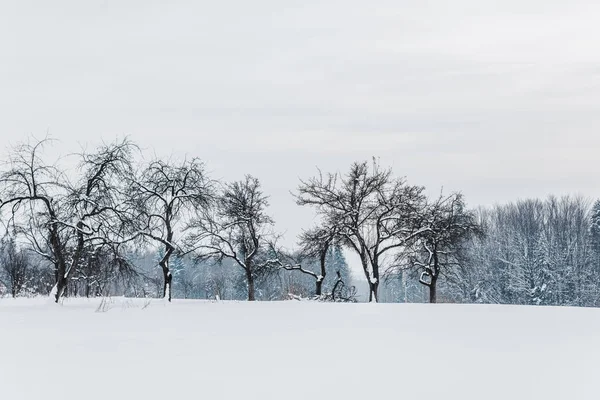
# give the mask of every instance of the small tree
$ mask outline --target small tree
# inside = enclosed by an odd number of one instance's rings
[[[69,284],[68,289],[69,293],[79,296],[91,297],[104,296],[109,295],[111,291],[119,288],[119,282],[125,283],[130,279],[135,277],[137,273],[131,264],[129,259],[122,254],[124,252],[117,246],[108,246],[96,247],[86,246],[77,270],[73,275]]]
[[[268,205],[268,199],[262,192],[259,180],[247,174],[244,180],[231,183],[226,185],[217,200],[214,209],[195,219],[190,226],[189,242],[192,243],[201,259],[211,258],[219,262],[225,259],[231,259],[244,271],[247,290],[248,301],[256,300],[255,287],[255,279],[275,264],[275,260],[268,257],[271,246],[268,240],[270,234],[269,229],[273,224],[273,219],[265,212]]]
[[[5,285],[13,298],[21,294],[27,289],[33,278],[33,270],[30,264],[31,260],[23,250],[18,248],[13,237],[3,239],[0,243],[0,282]]]
[[[323,293],[323,284],[327,274],[327,257],[336,237],[336,233],[335,228],[319,227],[303,232],[300,237],[300,262],[284,263],[279,260],[276,262],[283,268],[289,271],[297,271],[315,279],[315,296],[320,297]],[[319,272],[316,273],[302,266],[302,261],[307,260],[312,260],[317,259],[319,263]]]
[[[466,209],[462,194],[453,194],[447,197],[441,196],[426,206],[423,211],[421,226],[423,228],[417,239],[409,249],[408,253],[401,256],[407,258],[409,266],[417,269],[420,273],[419,282],[429,288],[429,303],[437,303],[437,284],[439,278],[443,273],[450,274],[453,269],[461,265],[465,246],[470,237],[481,232],[474,213]]]

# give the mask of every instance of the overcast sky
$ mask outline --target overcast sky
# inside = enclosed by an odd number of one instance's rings
[[[278,227],[292,235],[311,224],[311,212],[299,210],[288,192],[297,186],[298,178],[313,175],[316,165],[327,171],[345,170],[350,162],[376,156],[412,183],[426,185],[432,190],[462,190],[472,206],[552,193],[574,193],[600,198],[600,1],[525,0],[383,1],[348,0],[94,1],[1,0],[0,5],[0,132],[4,147],[32,135],[43,137],[46,131],[61,141],[61,151],[125,135],[161,155],[198,156],[205,159],[215,178],[236,179],[249,172],[263,180]]]

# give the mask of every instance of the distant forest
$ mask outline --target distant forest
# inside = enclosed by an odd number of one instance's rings
[[[138,146],[126,139],[79,154],[76,172],[61,167],[61,160],[48,160],[43,151],[53,140],[43,139],[14,147],[0,169],[0,217],[3,235],[0,244],[0,296],[52,296],[57,303],[65,296],[103,297],[116,296],[232,300],[281,300],[288,299],[345,302],[438,302],[592,306],[600,306],[600,201],[570,196],[525,200],[484,208],[469,208],[462,193],[443,193],[432,198],[425,195],[425,187],[411,184],[374,160],[356,162],[345,168],[345,173],[318,172],[315,176],[299,181],[293,195],[298,206],[313,209],[318,223],[305,228],[292,249],[280,245],[281,237],[269,212],[269,200],[258,178],[247,175],[235,182],[221,182],[211,178],[202,159],[140,161]],[[348,259],[360,267],[350,271]]]

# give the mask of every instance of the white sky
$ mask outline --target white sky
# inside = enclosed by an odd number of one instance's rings
[[[199,156],[206,161],[215,178],[236,179],[249,172],[263,180],[279,230],[292,235],[311,224],[312,212],[299,209],[288,192],[297,186],[298,177],[309,177],[319,165],[324,171],[345,170],[350,162],[376,156],[412,183],[427,185],[433,193],[441,188],[463,191],[472,206],[528,197],[571,192],[600,198],[600,1],[519,0],[491,1],[362,0],[84,1],[2,0],[0,4],[0,134],[5,147],[32,134],[42,138],[47,130],[61,141],[61,151],[127,134],[139,144],[162,155]]]

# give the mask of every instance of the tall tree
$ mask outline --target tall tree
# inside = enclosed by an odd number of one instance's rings
[[[13,149],[5,169],[0,176],[0,209],[3,213],[8,225],[13,226],[16,231],[27,235],[35,251],[51,262],[54,266],[57,284],[61,275],[67,270],[67,262],[65,252],[65,226],[59,223],[61,199],[65,197],[66,180],[56,166],[44,161],[41,154],[44,147],[51,142],[47,139],[32,143],[22,144]]]
[[[375,160],[371,166],[366,162],[352,164],[348,173],[344,177],[337,174],[320,175],[301,182],[296,198],[299,205],[306,205],[315,207],[320,217],[331,222],[336,228],[342,244],[354,251],[359,256],[369,288],[369,301],[378,302],[378,290],[382,269],[385,269],[385,256],[399,250],[410,243],[421,231],[419,224],[419,212],[425,199],[422,193],[423,187],[407,185],[404,180],[394,178],[390,170],[381,169]]]
[[[305,231],[300,235],[300,262],[284,263],[280,259],[284,257],[279,257],[278,263],[285,269],[291,271],[297,271],[311,277],[315,280],[315,296],[322,296],[323,292],[323,284],[327,274],[327,258],[333,246],[336,235],[335,228],[320,227]],[[319,266],[319,273],[315,272],[302,265],[303,260],[309,261],[317,258]]]
[[[273,224],[272,218],[267,214],[268,200],[262,191],[260,183],[257,178],[247,175],[244,180],[238,181],[225,185],[216,202],[214,209],[200,216],[190,224],[190,235],[188,240],[193,244],[200,258],[211,258],[220,262],[226,259],[232,260],[244,271],[248,301],[256,301],[255,284],[256,279],[270,267],[274,266],[275,260],[269,257],[271,247],[269,239],[270,229]]]
[[[25,144],[18,147],[12,153],[8,168],[0,176],[0,210],[8,209],[10,214],[8,222],[29,239],[34,250],[52,263],[55,269],[55,284],[51,292],[57,303],[62,296],[69,281],[81,262],[86,246],[97,247],[113,245],[117,242],[126,241],[125,234],[131,221],[125,206],[125,185],[132,171],[131,162],[131,152],[135,145],[127,140],[101,146],[94,152],[81,154],[79,169],[81,175],[72,184],[56,166],[44,162],[39,152],[49,140],[43,140],[32,144]]]
[[[426,205],[423,212],[421,225],[423,229],[406,254],[399,255],[402,259],[407,258],[409,267],[418,269],[420,273],[419,282],[429,289],[429,303],[437,303],[437,283],[441,275],[451,277],[455,269],[461,266],[466,256],[466,247],[472,235],[482,233],[474,213],[466,209],[463,196],[459,194],[453,194],[449,196],[441,196]]]
[[[140,224],[139,232],[149,241],[157,244],[162,247],[160,259],[158,263],[163,273],[163,297],[170,301],[172,296],[172,274],[170,266],[171,257],[182,250],[183,241],[177,239],[177,234],[182,232],[185,227],[184,220],[189,218],[197,212],[203,212],[210,204],[214,197],[214,189],[212,181],[207,176],[203,163],[197,158],[177,164],[158,160],[151,162],[131,184],[132,191],[130,195],[139,211],[138,223]]]

